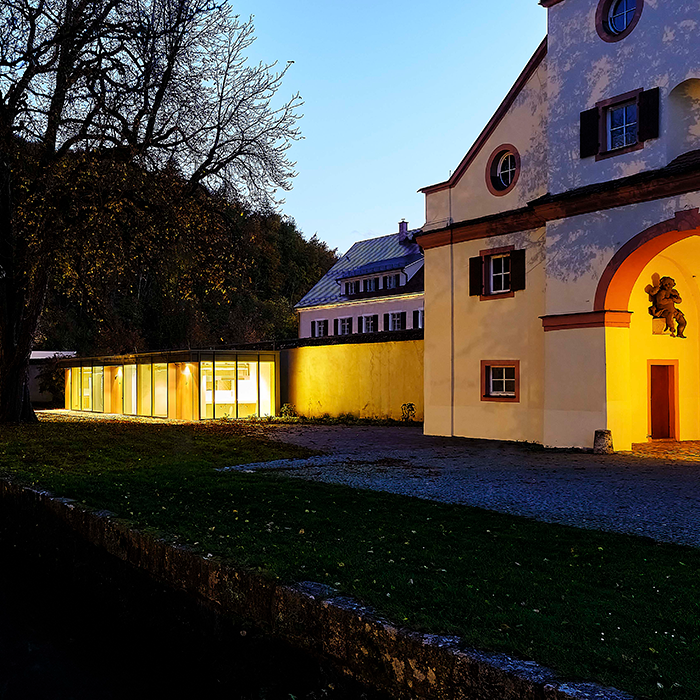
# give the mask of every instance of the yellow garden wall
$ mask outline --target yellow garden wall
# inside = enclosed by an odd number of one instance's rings
[[[416,420],[423,420],[423,340],[405,340],[407,341],[295,347],[282,353],[282,384],[287,386],[287,395],[283,397],[283,401],[294,405],[298,413],[312,417],[319,417],[326,413],[335,416],[346,412],[361,417],[387,417],[397,419],[402,417],[401,405],[410,402],[415,404]]]

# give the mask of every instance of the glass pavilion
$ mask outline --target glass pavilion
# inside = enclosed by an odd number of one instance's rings
[[[272,416],[276,415],[279,407],[279,352],[212,351],[177,351],[92,358],[74,358],[64,361],[66,375],[65,407],[72,410],[190,420]]]

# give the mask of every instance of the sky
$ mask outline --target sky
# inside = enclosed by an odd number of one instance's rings
[[[406,219],[413,230],[425,223],[424,196],[416,190],[447,179],[469,149],[546,34],[546,11],[534,0],[440,0],[434,3],[388,0],[340,2],[332,0],[231,0],[235,12],[245,18],[253,14],[257,39],[247,53],[252,62],[293,61],[278,96],[286,100],[298,91],[304,101],[299,125],[304,139],[294,143],[289,153],[298,173],[280,211],[294,220],[307,239],[314,235],[342,254],[356,241],[397,232],[399,220]]]

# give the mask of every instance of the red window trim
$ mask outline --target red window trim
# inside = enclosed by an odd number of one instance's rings
[[[502,247],[483,250],[479,251],[479,255],[482,259],[482,280],[484,290],[487,290],[487,286],[490,281],[488,273],[488,267],[486,259],[492,256],[509,253],[515,250],[515,246],[511,245]],[[495,294],[486,293],[479,296],[479,300],[483,301],[499,299],[510,298],[515,296],[515,291],[511,291]]]
[[[519,403],[520,399],[520,360],[481,360],[481,372],[480,391],[481,401],[496,402]],[[515,367],[515,396],[491,396],[487,394],[486,372],[486,368],[491,366],[504,367]]]
[[[595,20],[595,26],[599,37],[604,41],[608,43],[613,43],[621,40],[628,36],[634,29],[639,21],[643,10],[644,0],[636,0],[637,2],[635,13],[628,27],[622,32],[618,33],[614,33],[610,31],[607,25],[610,8],[615,0],[600,0],[596,11]]]
[[[511,192],[518,181],[521,168],[521,159],[518,150],[511,144],[500,144],[491,154],[487,162],[485,177],[486,185],[489,192],[495,196],[503,196]],[[495,186],[494,182],[497,176],[495,170],[498,164],[499,156],[507,151],[511,152],[515,158],[516,164],[516,168],[513,180],[508,187],[501,189]]]
[[[639,140],[640,115],[639,96],[644,90],[640,88],[635,90],[610,98],[597,102],[594,106],[598,109],[599,115],[599,151],[595,156],[595,162],[615,156],[640,150],[644,148],[645,142]],[[628,146],[622,148],[612,149],[608,149],[608,122],[607,115],[610,108],[623,103],[634,101],[637,107],[637,129],[638,131],[637,142]]]

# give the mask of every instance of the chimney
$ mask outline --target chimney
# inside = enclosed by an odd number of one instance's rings
[[[399,242],[403,243],[404,242],[411,242],[408,234],[408,222],[406,222],[404,218],[399,223]]]

